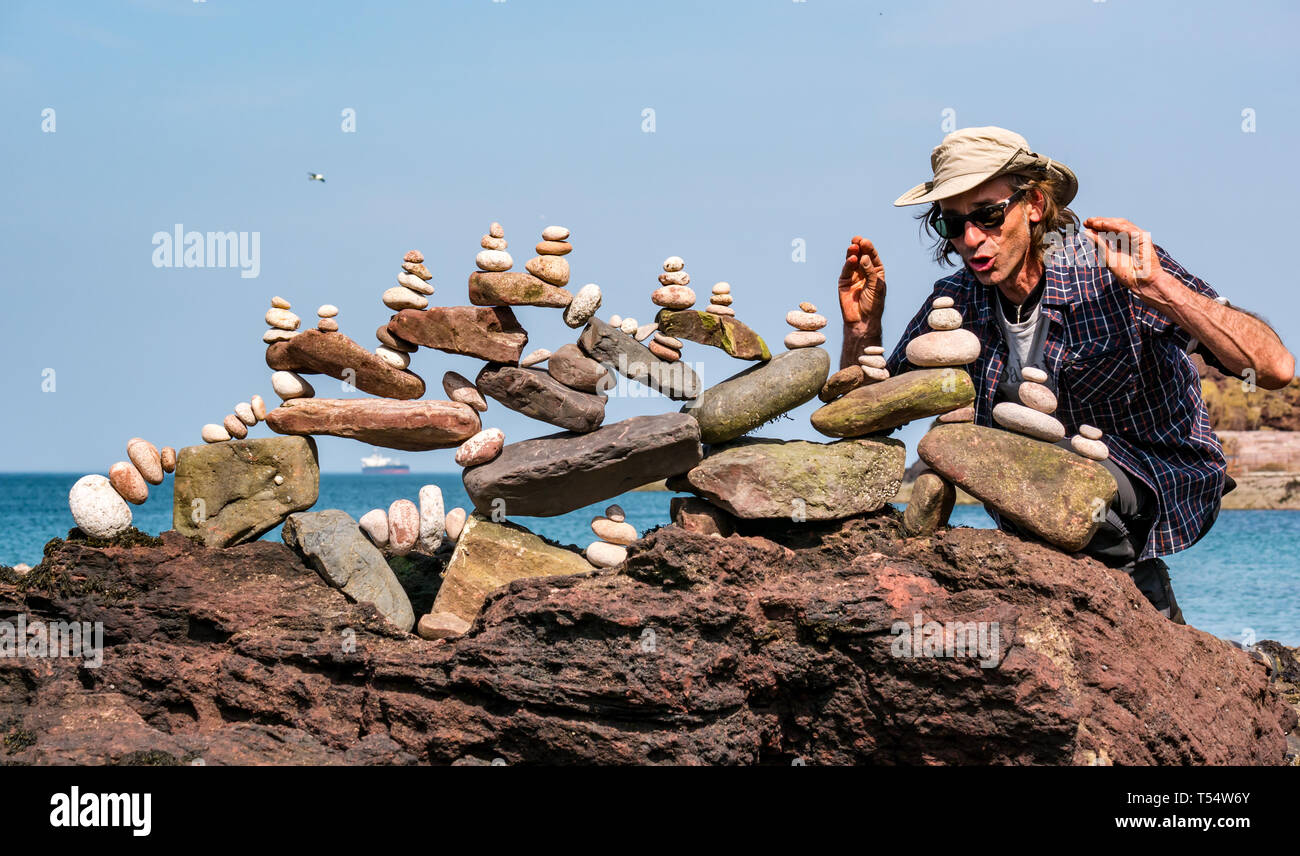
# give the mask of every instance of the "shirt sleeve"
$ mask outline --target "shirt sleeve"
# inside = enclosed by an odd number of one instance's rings
[[[1132,296],[1133,306],[1139,327],[1144,334],[1160,337],[1169,337],[1180,350],[1187,351],[1192,338],[1191,334],[1178,326],[1158,311],[1146,305],[1138,297]],[[1162,267],[1187,287],[1211,299],[1217,299],[1220,294],[1207,283],[1188,272],[1164,250],[1158,244],[1154,248]]]

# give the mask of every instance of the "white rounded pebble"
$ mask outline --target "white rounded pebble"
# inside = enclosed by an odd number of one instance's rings
[[[863,371],[869,381],[880,381],[888,379],[890,375],[887,369],[870,366],[863,366]]]
[[[470,467],[489,462],[499,455],[504,444],[504,434],[499,428],[491,428],[482,430],[465,441],[459,446],[455,454],[456,463],[463,467]]]
[[[1058,405],[1057,398],[1050,388],[1042,384],[1029,381],[1025,381],[1019,385],[1018,392],[1021,403],[1033,409],[1046,414],[1054,413]]]
[[[253,395],[250,400],[250,405],[255,418],[259,421],[264,421],[266,417],[266,409],[264,399],[259,395]]]
[[[258,421],[250,403],[246,402],[240,402],[234,408],[234,412],[243,424],[250,427],[256,425]]]
[[[1047,372],[1036,367],[1023,367],[1021,370],[1021,376],[1023,380],[1036,383],[1044,384],[1048,380],[1048,376]]]
[[[953,298],[946,296],[935,299],[931,305],[933,309],[939,309],[950,308],[954,306],[954,302]]]
[[[929,314],[927,320],[929,327],[933,330],[938,330],[942,331],[959,329],[962,324],[962,316],[957,310],[950,308],[933,309]]]
[[[884,351],[883,347],[879,346],[868,346],[863,349],[863,355],[882,355]]]
[[[382,296],[383,304],[396,311],[407,309],[425,309],[428,305],[427,298],[403,286],[396,286],[386,290]]]
[[[887,368],[887,361],[882,355],[864,355],[858,359],[859,364],[865,367],[883,368]]]
[[[823,344],[826,340],[825,335],[817,331],[809,331],[797,330],[787,334],[784,340],[784,344],[787,349],[793,349],[817,346]]]
[[[497,238],[490,235],[484,235],[481,240],[481,248],[489,250],[496,250],[501,251],[508,249],[508,242],[503,238]]]
[[[298,335],[300,331],[288,331],[280,329],[270,329],[264,333],[263,338],[264,343],[271,344],[282,341],[286,341]]]
[[[636,528],[630,524],[620,521],[614,521],[605,517],[595,517],[591,523],[591,530],[601,539],[612,544],[627,545],[636,541],[639,537]]]
[[[419,504],[420,524],[417,545],[422,553],[431,556],[441,545],[445,529],[444,501],[441,489],[436,485],[424,485],[418,493]]]
[[[545,361],[551,356],[552,352],[547,349],[539,348],[530,353],[521,359],[519,363],[520,367],[530,367]]]
[[[571,328],[576,328],[585,325],[595,313],[602,303],[602,294],[599,286],[593,283],[589,283],[580,289],[564,312],[563,319],[566,325]]]
[[[476,264],[479,269],[490,272],[508,271],[513,265],[513,259],[508,252],[501,250],[481,250],[476,257]]]
[[[798,330],[810,331],[823,329],[827,324],[827,319],[822,315],[804,312],[799,310],[792,310],[786,314],[786,323]]]
[[[632,335],[637,332],[639,325],[635,318],[629,317],[623,319],[619,326],[622,331],[627,334]]]
[[[504,238],[504,233],[503,226],[498,222],[494,222],[490,224],[489,233],[490,236],[496,238]]]
[[[290,302],[283,298],[278,296],[274,296],[271,301],[271,306],[275,308],[287,310],[291,308]]]
[[[1086,439],[1099,440],[1102,438],[1103,434],[1102,430],[1094,426],[1086,424],[1080,424],[1078,428],[1078,433]]]
[[[623,508],[617,504],[612,504],[605,509],[605,516],[615,522],[624,522],[626,518]]]
[[[1071,447],[1079,454],[1094,461],[1104,461],[1110,456],[1107,445],[1099,440],[1087,438],[1081,435],[1076,435],[1071,438]]]
[[[110,538],[126,530],[132,524],[132,513],[128,504],[117,492],[106,477],[97,474],[84,476],[76,482],[69,492],[69,507],[77,527],[91,537]]]
[[[317,311],[318,318],[331,318],[336,316],[339,314],[339,310],[337,306],[330,304],[326,304],[319,307]]]
[[[143,438],[132,438],[127,445],[127,454],[128,458],[140,473],[146,482],[154,485],[161,484],[164,478],[164,470],[160,454],[156,446]]]
[[[978,338],[971,330],[960,329],[948,331],[935,331],[923,334],[914,338],[907,344],[905,352],[908,360],[913,366],[922,367],[956,366],[968,364],[978,357],[981,346]]]
[[[1056,418],[1020,404],[1005,401],[995,405],[993,412],[993,421],[1005,428],[1032,437],[1054,443],[1064,438],[1065,432],[1064,427]]]
[[[358,522],[361,530],[374,545],[382,550],[388,545],[389,538],[387,512],[382,509],[373,509],[361,517]]]
[[[711,303],[706,306],[706,311],[712,314],[721,316],[734,317],[735,313],[733,309],[729,306],[723,306]]]
[[[691,279],[689,274],[683,271],[659,274],[658,280],[661,285],[680,285],[682,286],[689,285]]]
[[[728,282],[722,281],[714,284],[712,288],[712,293],[720,295],[725,294],[729,295],[731,292],[731,286]]]
[[[627,547],[603,541],[595,541],[588,546],[585,554],[588,561],[593,565],[599,568],[611,568],[620,565],[627,559]]]
[[[456,507],[447,512],[445,520],[445,528],[447,536],[453,542],[458,540],[467,518],[467,513],[465,509],[460,507]]]
[[[570,235],[570,230],[561,226],[548,226],[541,233],[543,240],[550,241],[564,241],[568,239]]]
[[[285,309],[273,308],[267,311],[265,318],[266,323],[271,327],[283,330],[290,331],[296,330],[300,324],[300,319],[293,313]]]
[[[622,315],[615,314],[611,315],[608,322],[610,326],[617,327],[621,329],[622,319]]]
[[[385,345],[381,345],[375,349],[375,353],[382,358],[385,362],[394,367],[400,369],[406,369],[410,363],[410,354],[389,347]]]
[[[287,371],[275,371],[271,377],[271,383],[274,391],[283,401],[296,398],[314,397],[314,389],[308,381],[296,373]]]
[[[201,437],[205,443],[214,443],[227,441],[232,438],[223,424],[209,423],[203,426],[201,430]]]
[[[273,480],[276,485],[282,485],[284,482],[284,478],[282,474],[277,474]]]
[[[684,266],[684,262],[681,257],[673,256],[666,259],[663,263],[662,267],[665,272],[677,272],[683,270]]]
[[[399,284],[421,295],[430,295],[434,293],[435,287],[429,282],[419,277],[409,273],[402,273],[397,276]]]
[[[659,288],[652,292],[651,299],[654,304],[673,310],[683,310],[691,307],[696,301],[696,293],[687,286],[679,285],[667,285]]]
[[[733,302],[732,296],[728,294],[721,294],[715,293],[711,295],[710,302],[716,305],[730,306]]]

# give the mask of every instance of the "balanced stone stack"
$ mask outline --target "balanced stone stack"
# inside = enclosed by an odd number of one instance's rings
[[[599,568],[613,568],[623,563],[627,556],[627,546],[637,540],[638,534],[634,526],[626,522],[624,510],[616,503],[606,508],[605,515],[593,518],[591,525],[592,530],[600,540],[594,541],[586,547],[585,556],[590,563]]]
[[[317,313],[319,319],[317,329],[323,332],[338,332],[339,328],[338,323],[336,319],[339,312],[338,307],[331,304],[324,304],[318,308]]]
[[[263,335],[263,341],[268,344],[290,339],[297,335],[300,322],[299,316],[290,311],[291,303],[278,295],[271,299],[271,307],[266,314],[265,319],[270,329]]]
[[[542,240],[534,247],[538,255],[525,264],[526,271],[551,285],[562,287],[568,284],[570,276],[569,264],[564,257],[573,249],[568,239],[571,234],[567,228],[560,226],[547,226],[542,233]]]
[[[1046,384],[1047,374],[1043,370],[1033,367],[1025,367],[1022,371],[1023,382],[1019,386],[1020,403],[1005,401],[995,405],[992,412],[993,420],[1005,429],[1054,444],[1063,439],[1065,434],[1064,425],[1052,415],[1057,407],[1057,397]]]
[[[785,337],[784,343],[788,350],[819,346],[825,343],[826,339],[824,334],[819,331],[827,325],[827,319],[818,313],[815,305],[807,301],[799,303],[799,309],[788,312],[786,316],[787,323],[795,329]]]
[[[672,256],[663,263],[663,272],[659,277],[660,287],[652,293],[651,299],[654,304],[673,311],[690,309],[696,302],[695,292],[689,287],[690,277],[684,270],[684,262],[680,257]],[[680,360],[683,341],[660,331],[658,323],[654,323],[653,337],[647,348],[656,356],[668,362]],[[726,305],[718,304],[715,308],[725,308],[729,314],[735,315],[729,306],[731,300],[728,285],[725,292],[716,292],[717,287],[727,285],[721,282],[715,288],[715,296],[726,293]],[[713,310],[716,306],[711,303],[708,309]]]
[[[888,379],[890,375],[887,369],[882,346],[866,346],[854,365],[847,366],[831,375],[826,381],[818,395],[823,402],[831,402],[860,387]]]
[[[430,304],[426,296],[433,294],[436,288],[428,282],[433,278],[424,263],[424,255],[416,249],[405,253],[402,272],[397,275],[398,285],[387,289],[382,296],[384,304],[395,311],[406,309],[424,309]]]
[[[207,443],[215,443],[246,438],[249,428],[266,419],[267,412],[263,398],[255,395],[247,402],[241,402],[235,406],[233,413],[227,415],[221,424],[211,423],[204,425],[201,431],[201,438]],[[280,387],[276,387],[276,379],[273,375],[272,382],[274,388],[297,388],[290,379],[287,387],[285,379],[281,379]],[[307,381],[297,378],[304,386]],[[311,392],[308,384],[305,391]]]
[[[731,306],[733,300],[730,283],[724,282],[717,282],[712,288],[710,302],[706,307],[706,311],[716,315],[734,317],[735,313]]]
[[[148,498],[148,486],[161,484],[165,474],[175,471],[177,455],[175,448],[165,446],[160,452],[156,446],[142,438],[137,437],[129,440],[126,448],[127,460],[112,464],[107,478],[99,475],[86,475],[75,483],[69,494],[69,506],[77,526],[92,537],[108,538],[120,533],[131,525],[132,515],[127,503],[142,505]]]
[[[934,300],[927,321],[932,331],[913,338],[907,345],[905,353],[908,360],[912,365],[920,367],[938,367],[963,366],[972,362],[978,357],[981,348],[979,340],[973,332],[961,328],[962,316],[953,306],[953,300],[949,297],[941,297]]]
[[[1106,460],[1109,456],[1108,446],[1101,440],[1103,432],[1098,428],[1085,424],[1081,424],[1076,435],[1070,438],[1070,444],[1074,451],[1083,456],[1092,460],[1099,461]]]
[[[421,554],[432,555],[442,543],[445,532],[445,521],[443,497],[440,488],[435,485],[426,485],[419,490],[419,506],[407,499],[399,499],[390,504],[389,509],[373,509],[360,518],[358,525],[367,538],[382,551],[390,555],[403,556],[417,549]]]

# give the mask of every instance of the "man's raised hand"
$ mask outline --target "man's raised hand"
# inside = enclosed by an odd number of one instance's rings
[[[884,267],[872,242],[855,235],[846,251],[846,260],[838,281],[838,293],[844,323],[870,322],[878,324],[883,314],[886,289]]]
[[[1135,292],[1141,297],[1152,288],[1156,280],[1164,271],[1156,253],[1150,234],[1123,218],[1090,217],[1084,221],[1085,231],[1096,247],[1102,261],[1122,285]]]

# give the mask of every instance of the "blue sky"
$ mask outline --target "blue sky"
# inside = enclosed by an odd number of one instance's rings
[[[1290,264],[1269,248],[1287,245],[1297,187],[1293,151],[1300,134],[1296,6],[1284,3],[1092,2],[879,3],[771,0],[639,4],[526,0],[386,4],[142,0],[118,3],[0,3],[0,183],[7,199],[1,213],[0,401],[0,470],[106,472],[134,435],[180,448],[256,392],[274,403],[260,339],[271,295],[284,295],[309,326],[319,303],[338,304],[342,330],[372,349],[374,329],[391,314],[380,302],[408,248],[425,252],[441,305],[462,305],[479,240],[492,220],[503,222],[519,270],[548,223],[572,229],[573,286],[596,281],[607,295],[600,314],[653,318],[649,296],[665,256],[682,255],[698,293],[721,279],[731,282],[738,316],[780,349],[786,310],[811,299],[832,319],[827,346],[837,360],[841,335],[834,286],[847,240],[857,232],[875,239],[888,268],[887,349],[945,270],[929,262],[910,210],[891,207],[897,194],[928,177],[928,158],[950,109],[958,127],[997,124],[1020,131],[1036,150],[1069,164],[1080,177],[1079,215],[1128,217],[1235,303],[1265,314],[1294,352],[1300,339]],[[237,269],[154,268],[152,235],[180,223],[190,230],[260,232],[260,275],[243,279]],[[552,309],[520,308],[533,347],[555,348],[576,338]],[[422,349],[412,364],[438,398],[443,372],[477,373],[479,361]],[[515,441],[556,430],[493,404],[483,420]],[[331,438],[320,442],[325,471],[354,471],[369,447]],[[606,421],[678,409],[677,403],[651,396],[610,400]],[[686,347],[710,384],[746,367],[709,348]],[[809,403],[761,434],[813,440]],[[449,450],[400,456],[417,470],[455,470]],[[318,396],[346,397],[332,380],[319,378]],[[898,433],[913,451],[924,423]],[[342,131],[342,110],[355,110],[356,132]],[[806,242],[806,262],[792,260],[792,241]],[[1255,132],[1242,131],[1245,109],[1254,110]],[[654,133],[643,131],[644,109],[654,109]],[[45,108],[54,109],[54,133],[42,129]],[[53,368],[55,391],[41,388]]]

